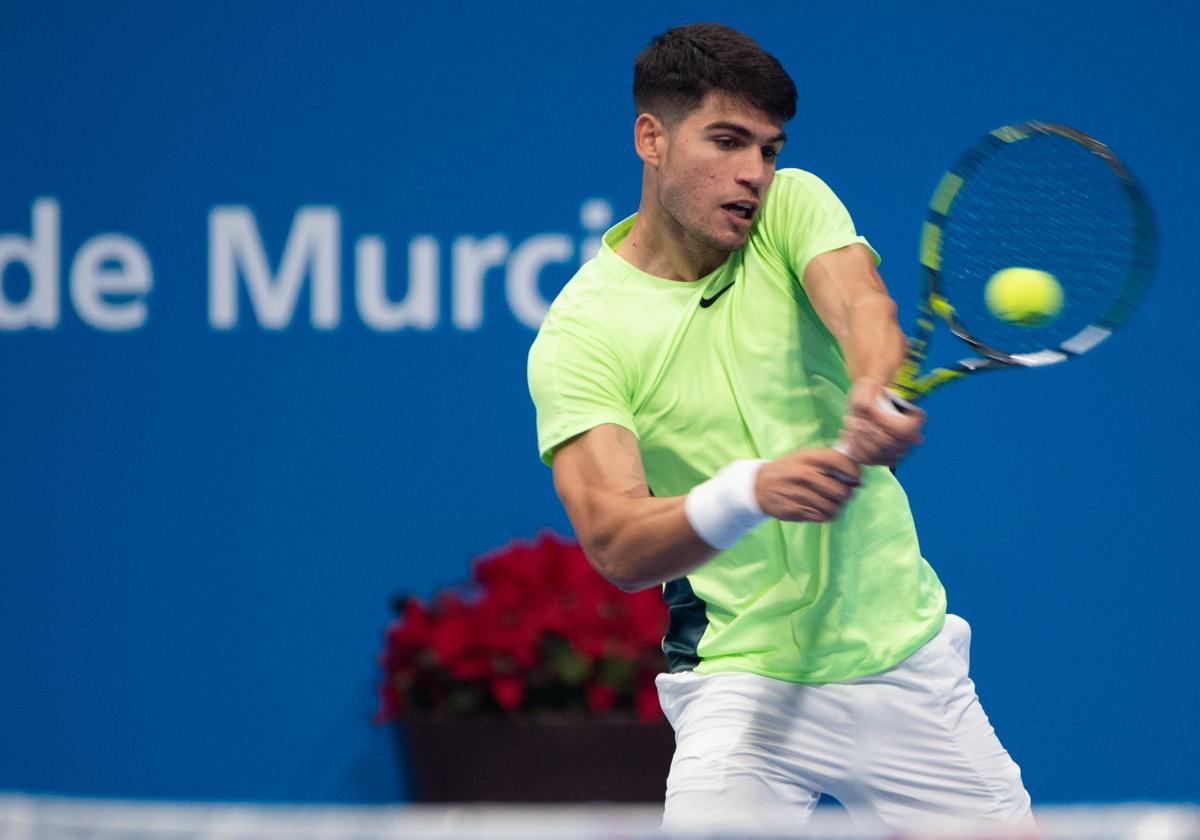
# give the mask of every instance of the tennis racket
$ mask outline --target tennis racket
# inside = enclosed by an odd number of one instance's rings
[[[1094,349],[1128,321],[1147,292],[1156,260],[1156,228],[1146,196],[1130,172],[1106,145],[1070,127],[1053,123],[1030,122],[1001,127],[984,136],[943,175],[932,196],[922,230],[920,260],[924,270],[924,288],[906,362],[891,390],[912,403],[945,383],[976,372],[1056,364]],[[1061,289],[1062,304],[1056,316],[1043,323],[1024,325],[1000,318],[987,306],[985,291],[993,275],[1008,268],[1026,268],[1054,275]],[[953,364],[922,372],[936,323],[941,321],[975,353]]]

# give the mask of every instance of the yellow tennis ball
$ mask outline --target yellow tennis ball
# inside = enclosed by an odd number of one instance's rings
[[[995,273],[986,284],[984,292],[987,306],[997,318],[1026,327],[1038,327],[1047,325],[1057,317],[1063,305],[1063,292],[1061,286],[1053,274],[1045,271],[1023,267],[1009,267]]]

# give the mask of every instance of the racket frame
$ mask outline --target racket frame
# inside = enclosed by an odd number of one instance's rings
[[[891,388],[907,400],[915,402],[935,387],[971,373],[1017,367],[1034,367],[1059,363],[1096,347],[1127,321],[1143,297],[1154,271],[1156,248],[1155,224],[1145,195],[1133,175],[1107,146],[1079,130],[1061,124],[1034,121],[999,127],[983,137],[943,175],[931,199],[922,230],[919,258],[924,271],[924,293],[919,301],[916,328],[909,340],[907,359]],[[1118,294],[1104,314],[1058,345],[1030,353],[1010,354],[976,339],[957,317],[940,281],[942,234],[954,200],[963,185],[993,155],[1011,143],[1019,142],[1036,134],[1051,134],[1076,142],[1100,158],[1109,166],[1122,188],[1131,214],[1133,250]],[[921,372],[937,319],[943,321],[955,336],[970,346],[979,355],[962,359],[952,366]]]

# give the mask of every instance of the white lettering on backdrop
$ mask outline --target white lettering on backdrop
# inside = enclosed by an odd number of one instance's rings
[[[491,274],[503,275],[503,296],[515,321],[536,329],[550,306],[539,285],[543,270],[552,265],[582,264],[598,251],[601,233],[612,223],[613,211],[607,200],[591,199],[583,203],[579,219],[585,234],[578,243],[566,233],[540,233],[515,243],[502,234],[454,236],[448,247],[448,262],[443,272],[443,245],[435,235],[417,235],[407,242],[407,286],[403,298],[394,301],[388,294],[388,245],[379,235],[362,235],[353,242],[353,304],[358,320],[378,332],[432,331],[442,324],[443,277],[448,278],[449,322],[456,331],[477,331],[484,326],[485,287]],[[213,207],[208,216],[207,319],[213,330],[226,331],[251,323],[268,330],[284,330],[296,325],[298,308],[307,294],[308,323],[317,330],[334,330],[343,324],[342,227],[340,210],[331,206],[305,206],[296,211],[281,254],[267,253],[253,210],[243,205]],[[42,197],[32,204],[29,233],[0,233],[0,331],[53,330],[62,321],[61,208],[57,199]],[[106,233],[88,239],[75,252],[70,267],[68,297],[78,319],[94,329],[118,333],[144,327],[150,315],[146,299],[154,285],[154,273],[146,248],[126,234]]]
[[[0,234],[0,331],[56,328],[61,320],[61,207],[54,198],[40,198],[33,203],[30,235]],[[144,297],[152,290],[153,276],[150,260],[144,248],[133,239],[122,234],[108,233],[92,237],[82,244],[74,256],[69,273],[69,296],[76,313],[83,322],[99,330],[124,331],[140,328],[149,316]],[[18,300],[12,300],[6,290],[3,281],[9,266],[23,268],[28,278],[28,291]]]

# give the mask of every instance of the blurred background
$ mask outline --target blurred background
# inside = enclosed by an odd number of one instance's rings
[[[1107,141],[1145,184],[1161,227],[1160,269],[1142,312],[1111,342],[1071,365],[956,384],[929,399],[928,443],[901,467],[928,557],[948,588],[951,609],[974,624],[973,672],[984,704],[1037,802],[1196,801],[1197,565],[1189,534],[1196,515],[1196,278],[1200,15],[1194,2],[905,2],[510,4],[359,2],[84,3],[4,0],[0,5],[0,691],[0,790],[108,797],[365,803],[404,801],[410,794],[387,727],[373,727],[378,653],[395,594],[427,594],[463,578],[473,556],[544,527],[571,533],[537,453],[523,365],[539,316],[605,227],[636,209],[640,167],[632,151],[631,61],[651,36],[677,23],[715,19],[746,30],[785,64],[801,91],[781,165],[811,169],[833,186],[884,260],[881,268],[910,326],[918,276],[915,250],[924,206],[942,171],[985,130],[1024,118],[1065,122]]]

